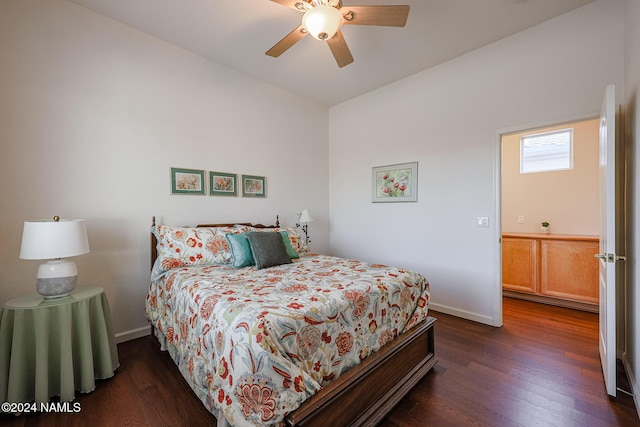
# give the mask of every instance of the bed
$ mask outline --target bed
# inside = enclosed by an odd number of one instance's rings
[[[298,426],[327,425],[375,425],[435,364],[433,325],[436,320],[428,315],[429,286],[423,275],[394,267],[310,253],[297,229],[246,223],[228,224],[206,224],[191,228],[156,225],[154,218],[151,235],[152,273],[145,304],[146,314],[162,349],[168,351],[181,373],[196,395],[216,418],[219,426],[279,425]]]

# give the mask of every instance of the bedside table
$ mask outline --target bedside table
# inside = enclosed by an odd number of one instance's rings
[[[44,403],[54,396],[60,396],[60,402],[74,401],[76,390],[85,393],[95,390],[95,379],[111,378],[119,364],[117,349],[114,338],[109,303],[102,287],[79,287],[68,296],[55,299],[45,299],[38,294],[22,296],[8,301],[0,311],[0,402],[29,402]]]

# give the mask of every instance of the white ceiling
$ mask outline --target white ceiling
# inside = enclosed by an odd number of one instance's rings
[[[411,9],[405,28],[346,25],[342,30],[355,61],[343,68],[338,67],[326,43],[307,36],[278,58],[267,57],[264,53],[299,24],[303,14],[269,0],[69,0],[75,3],[243,73],[292,92],[326,106],[332,106],[436,65],[589,3],[595,0],[343,0],[343,5],[409,4]]]

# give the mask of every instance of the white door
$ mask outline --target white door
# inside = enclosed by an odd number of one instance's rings
[[[600,239],[599,262],[599,348],[607,393],[612,396],[616,396],[616,262],[624,258],[616,254],[616,241],[617,225],[616,202],[617,191],[621,184],[617,179],[616,169],[623,165],[616,165],[616,119],[615,86],[610,84],[606,89],[600,117],[600,194],[601,216]]]

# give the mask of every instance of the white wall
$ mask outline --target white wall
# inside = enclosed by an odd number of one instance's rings
[[[526,129],[533,123],[555,123],[571,118],[596,116],[599,110],[606,84],[616,83],[621,94],[623,86],[623,35],[624,3],[617,0],[601,0],[483,48],[330,109],[330,251],[340,255],[405,266],[423,273],[430,280],[433,308],[490,324],[499,324],[500,270],[498,184],[499,133],[505,129]],[[371,167],[410,161],[419,161],[418,203],[371,204]],[[476,216],[489,216],[490,228],[476,228]]]
[[[558,234],[598,235],[600,227],[599,182],[599,118],[586,120],[510,134],[502,136],[502,191],[501,196],[502,232],[540,233],[542,221],[550,222],[549,232]],[[520,173],[521,137],[527,135],[571,128],[573,137],[572,168],[566,170],[531,173]],[[524,217],[524,222],[518,222],[519,215]]]
[[[35,276],[38,262],[18,259],[23,220],[56,216],[86,218],[92,253],[74,258],[78,266],[80,283],[105,287],[111,306],[117,334],[145,327],[144,298],[148,283],[149,261],[149,226],[153,215],[166,224],[184,225],[205,222],[245,221],[271,223],[279,213],[282,225],[293,225],[301,208],[308,208],[315,220],[310,226],[314,251],[328,250],[328,148],[327,109],[218,65],[121,24],[62,0],[0,1],[0,214],[0,304],[20,294],[35,291]],[[267,199],[170,195],[170,166],[267,176]]]
[[[640,247],[640,225],[639,221],[640,203],[640,150],[637,146],[640,142],[640,102],[639,98],[640,86],[640,2],[636,0],[626,0],[625,19],[625,95],[623,104],[625,124],[624,141],[627,147],[628,187],[627,192],[629,202],[627,220],[627,259],[625,263],[627,268],[626,305],[626,351],[622,358],[635,396],[636,408],[640,408],[638,397],[640,393],[640,269],[637,252]]]

